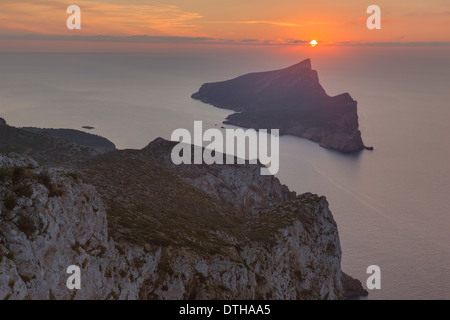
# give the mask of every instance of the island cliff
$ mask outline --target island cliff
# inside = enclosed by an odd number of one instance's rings
[[[170,160],[170,151],[174,144],[159,138],[141,150],[118,150],[102,154],[87,152],[82,148],[74,149],[70,143],[68,151],[78,150],[78,155],[67,151],[62,159],[60,153],[67,148],[59,138],[28,132],[4,125],[8,128],[8,141],[0,137],[4,148],[29,151],[28,143],[45,140],[49,151],[42,157],[43,148],[36,146],[32,153],[47,162],[48,166],[42,166],[28,156],[12,153],[0,155],[0,299],[343,299],[348,295],[347,278],[340,268],[341,251],[338,230],[325,198],[308,193],[297,196],[273,176],[260,176],[259,165],[174,165]],[[74,264],[81,267],[83,290],[73,291],[66,288],[66,267]],[[20,148],[13,146],[13,142],[20,142]]]
[[[359,129],[357,110],[357,102],[347,93],[332,97],[327,94],[320,84],[317,72],[311,68],[311,61],[307,59],[293,66],[280,70],[247,74],[228,81],[203,84],[199,91],[193,94],[191,97],[220,108],[230,109],[237,112],[228,116],[224,123],[248,128],[261,129],[279,129],[281,135],[287,134],[302,137],[317,142],[324,147],[347,153],[365,149]]]

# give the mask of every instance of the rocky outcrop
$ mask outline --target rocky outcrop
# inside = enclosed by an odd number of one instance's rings
[[[52,170],[48,171],[42,168],[23,167],[23,161],[1,156],[0,163],[2,163],[0,195],[1,202],[0,229],[0,298],[23,299],[48,299],[52,298],[71,299],[72,293],[65,287],[66,267],[75,264],[86,267],[95,264],[97,269],[92,268],[90,273],[83,273],[84,283],[99,283],[99,290],[95,293],[90,291],[89,297],[101,297],[104,285],[100,284],[103,275],[99,272],[99,265],[107,266],[106,262],[112,258],[113,252],[106,236],[106,219],[102,202],[97,196],[93,187],[76,183],[67,173]],[[86,297],[85,290],[80,290],[79,295]],[[85,251],[80,251],[79,244],[84,244]]]
[[[320,84],[317,72],[311,68],[311,61],[308,59],[286,69],[272,71],[247,74],[231,80],[205,84],[191,97],[220,108],[230,109],[237,112],[229,116],[224,123],[248,128],[261,129],[279,129],[281,134],[288,134],[305,138],[317,142],[324,147],[338,150],[342,152],[355,152],[365,148],[358,127],[357,102],[347,93],[332,97],[328,96]]]
[[[310,194],[296,196],[271,176],[272,187],[259,180],[259,170],[236,169],[232,166],[220,166],[207,173],[207,167],[197,166],[180,167],[174,174],[173,168],[161,162],[162,152],[171,144],[160,140],[141,151],[120,151],[100,156],[89,164],[70,170],[39,167],[31,158],[16,155],[0,157],[0,298],[13,299],[338,299],[344,298],[340,265],[341,252],[337,228],[325,198]],[[81,267],[81,290],[66,289],[67,267],[74,264]],[[252,191],[238,198],[237,191],[243,191],[246,185]],[[96,188],[82,182],[89,180]],[[268,192],[272,198],[265,197],[263,192]]]
[[[260,165],[241,164],[231,165],[219,165],[215,164],[209,165],[204,164],[198,165],[174,165],[169,157],[172,149],[176,143],[165,140],[161,138],[158,138],[145,147],[142,153],[147,158],[155,157],[155,162],[162,164],[174,172],[185,182],[224,202],[232,205],[243,212],[249,213],[256,212],[262,207],[266,207],[275,203],[289,200],[295,198],[296,194],[290,191],[286,185],[281,184],[278,178],[271,176],[264,176],[260,174]]]
[[[360,281],[351,277],[343,272],[342,273],[342,283],[345,293],[345,295],[346,299],[350,300],[355,299],[359,299],[357,298],[368,296],[368,291],[364,289]]]

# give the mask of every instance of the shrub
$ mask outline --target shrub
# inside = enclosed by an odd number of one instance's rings
[[[32,235],[36,230],[36,227],[33,220],[28,216],[24,215],[20,215],[19,218],[17,225],[17,226],[21,232],[22,231],[28,237]]]
[[[9,252],[4,256],[10,260],[14,260],[15,256],[15,253],[12,251]]]
[[[73,172],[70,172],[66,174],[67,177],[72,178],[75,182],[79,182],[79,177],[77,173]]]
[[[200,283],[205,284],[207,280],[207,277],[206,276],[199,272],[197,272],[197,275]]]
[[[51,178],[48,172],[47,171],[43,171],[36,177],[39,182],[39,183],[43,184],[46,188],[50,190],[52,186],[51,183]]]
[[[5,199],[4,204],[5,208],[10,211],[11,210],[13,210],[17,205],[17,200],[15,196],[14,195],[10,195],[12,196],[9,196]]]
[[[21,167],[15,167],[12,174],[12,178],[13,184],[17,184],[18,183],[22,180],[25,175],[25,168]]]
[[[300,282],[303,281],[303,275],[301,271],[302,270],[296,270],[295,269],[294,274],[296,277]]]
[[[119,275],[123,278],[125,278],[127,274],[127,272],[125,270],[121,269],[119,271]]]
[[[62,187],[58,185],[59,186],[56,186],[52,183],[50,174],[47,171],[43,171],[36,176],[37,180],[46,187],[49,191],[49,197],[59,197],[64,195],[64,191]]]
[[[125,255],[126,254],[125,250],[120,246],[121,245],[115,244],[115,246],[117,250],[121,255]]]
[[[64,189],[59,186],[57,186],[51,185],[49,189],[50,193],[49,192],[49,197],[60,197],[64,195]]]
[[[9,299],[12,295],[12,293],[8,293],[3,299],[4,300],[9,300]]]
[[[225,292],[230,291],[230,289],[224,285],[223,284],[219,284],[218,286],[219,290]]]
[[[6,168],[1,168],[0,171],[0,182],[4,182],[10,177],[10,173],[8,169]]]
[[[87,258],[85,258],[82,263],[82,268],[85,269],[86,268],[89,261]]]
[[[21,184],[17,188],[16,187],[14,191],[18,197],[24,197],[22,196],[29,198],[33,195],[33,189],[31,185],[27,184]]]
[[[111,298],[115,300],[116,300],[120,299],[119,298],[118,292],[117,294],[114,290],[112,291],[111,292],[109,296],[113,297]]]
[[[80,250],[80,245],[78,241],[76,241],[74,245],[71,246],[72,251],[73,249],[79,256],[83,253]]]

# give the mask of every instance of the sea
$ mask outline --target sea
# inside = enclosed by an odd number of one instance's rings
[[[357,101],[360,127],[365,144],[375,150],[348,155],[322,148],[310,141],[292,136],[280,137],[280,169],[277,178],[298,193],[311,192],[326,196],[339,229],[342,251],[342,271],[361,280],[364,286],[370,274],[366,273],[369,266],[378,265],[381,271],[381,288],[370,290],[368,299],[450,299],[450,46],[320,46],[313,48],[303,46],[207,45],[160,45],[137,52],[118,52],[0,53],[0,114],[10,125],[78,129],[108,137],[119,149],[142,148],[157,137],[169,139],[174,129],[185,128],[192,131],[194,120],[202,120],[204,128],[219,127],[231,111],[213,107],[189,98],[203,83],[230,79],[249,72],[274,70],[289,66],[311,57],[313,68],[318,71],[320,81],[329,96],[347,92]],[[94,130],[84,130],[81,126],[93,126]]]

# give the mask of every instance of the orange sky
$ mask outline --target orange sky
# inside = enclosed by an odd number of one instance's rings
[[[224,43],[271,44],[299,43],[316,39],[322,44],[333,44],[343,42],[450,42],[450,0],[425,1],[421,0],[317,0],[311,1],[289,0],[221,0],[175,0],[163,1],[141,0],[71,0],[70,2],[61,0],[0,0],[0,44],[14,41],[35,40],[48,41],[53,36],[58,35],[57,41],[66,40],[71,36],[84,36],[105,35],[115,37],[126,37],[136,35],[146,35],[151,38],[133,39],[133,42],[156,41],[152,37],[157,37],[156,42],[174,41],[168,37],[178,37],[175,41]],[[382,30],[367,30],[366,25],[366,8],[373,3],[379,5],[382,10]],[[66,7],[76,3],[82,10],[82,30],[66,30]],[[190,39],[193,36],[201,39]]]

